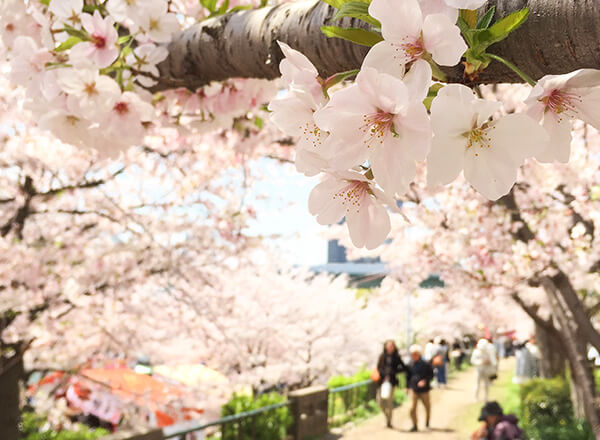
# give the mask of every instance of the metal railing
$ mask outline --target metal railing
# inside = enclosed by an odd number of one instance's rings
[[[376,398],[377,386],[371,379],[330,389],[328,400],[328,425],[334,425],[355,414],[357,409],[366,407],[368,403]]]
[[[196,421],[185,422],[163,428],[163,434],[165,439],[173,439],[184,440],[187,434],[202,432],[210,428],[220,426],[221,438],[234,438],[237,440],[247,440],[255,438],[256,430],[256,420],[259,415],[285,407],[289,406],[290,402],[286,401],[241,413],[223,417],[218,420],[206,423],[200,423]]]

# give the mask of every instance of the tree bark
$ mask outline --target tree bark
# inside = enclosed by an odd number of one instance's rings
[[[557,376],[564,376],[567,360],[566,351],[562,343],[558,330],[553,327],[550,328],[536,324],[535,327],[535,333],[538,347],[540,348],[541,358],[539,363],[540,371],[540,377],[548,379]]]
[[[559,330],[555,327],[552,319],[544,320],[538,313],[539,306],[526,304],[517,293],[512,293],[512,298],[529,316],[534,321],[537,344],[541,353],[540,366],[540,376],[544,378],[552,378],[556,376],[564,376],[567,359],[567,354],[561,338]]]
[[[279,76],[278,65],[283,56],[276,42],[281,41],[302,52],[312,61],[324,78],[338,72],[359,68],[369,48],[336,38],[327,38],[320,30],[320,26],[336,24],[345,27],[366,27],[360,20],[347,18],[334,22],[335,9],[317,0],[303,0],[260,9],[232,13],[201,22],[176,35],[168,47],[170,56],[159,66],[162,80],[156,90],[179,86],[195,89],[212,81],[219,81],[235,77],[272,79]],[[583,67],[600,68],[600,6],[598,0],[490,0],[487,4],[496,6],[496,17],[501,17],[527,6],[530,10],[530,17],[524,25],[505,40],[493,46],[492,52],[509,59],[535,79],[547,74],[566,73]],[[475,83],[521,82],[520,78],[499,63],[493,62]],[[449,82],[466,82],[461,67],[446,69]]]
[[[560,335],[568,357],[571,374],[573,402],[576,415],[581,417],[582,413],[591,425],[596,439],[600,439],[600,409],[596,400],[596,387],[592,367],[587,358],[587,345],[588,341],[579,324],[576,320],[568,302],[564,300],[563,293],[561,289],[565,285],[555,283],[555,279],[560,279],[560,277],[546,277],[541,278],[541,283],[548,297],[552,311],[560,326]]]
[[[0,357],[0,439],[5,440],[17,440],[20,436],[19,428],[20,414],[20,398],[19,383],[23,376],[24,372],[22,353],[18,353],[9,358],[5,357]]]

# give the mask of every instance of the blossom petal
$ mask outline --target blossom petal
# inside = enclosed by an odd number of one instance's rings
[[[417,0],[373,0],[369,7],[369,14],[373,17],[380,21],[384,39],[393,42],[406,42],[407,38],[416,40],[420,35],[423,19],[420,6]]]
[[[569,120],[561,118],[560,121],[552,112],[548,112],[544,115],[543,122],[543,126],[546,130],[549,136],[549,141],[545,147],[534,156],[539,162],[549,163],[556,161],[563,163],[568,163],[570,156],[571,132],[571,124]]]
[[[369,67],[375,68],[381,73],[385,73],[399,78],[403,78],[405,71],[405,65],[412,59],[405,51],[400,49],[397,45],[389,41],[385,40],[374,45],[369,51],[363,61],[362,68]]]
[[[459,63],[462,56],[468,48],[461,35],[460,30],[446,15],[440,14],[434,14],[426,17],[423,24],[423,39],[426,50],[432,54],[433,59],[437,64],[445,66],[453,66]]]
[[[427,179],[428,185],[447,184],[455,180],[464,167],[464,161],[465,151],[467,144],[467,139],[462,136],[443,138],[437,136],[433,138],[431,151],[427,159]]]
[[[365,206],[361,206],[360,210],[351,209],[346,216],[350,237],[353,243],[357,247],[365,247],[368,249],[374,249],[383,243],[390,232],[391,226],[388,212],[383,206],[378,203],[372,201]]]
[[[406,84],[409,94],[409,98],[411,101],[422,102],[427,95],[432,82],[432,69],[428,62],[420,59],[415,61],[408,72],[406,74],[404,78],[404,83]]]

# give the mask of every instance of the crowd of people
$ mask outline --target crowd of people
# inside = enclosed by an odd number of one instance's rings
[[[450,365],[459,370],[468,361],[476,370],[475,399],[484,403],[479,419],[481,423],[476,431],[472,435],[472,440],[518,440],[522,438],[522,432],[514,415],[505,415],[501,407],[497,402],[488,400],[490,385],[497,378],[499,359],[514,355],[516,358],[515,383],[521,383],[538,375],[541,356],[534,335],[526,342],[520,343],[504,334],[494,339],[484,338],[476,339],[468,337],[456,341],[451,345],[444,339],[440,337],[429,340],[423,347],[419,345],[411,345],[407,351],[408,356],[403,359],[393,339],[386,341],[371,378],[378,383],[377,399],[384,415],[387,427],[391,429],[394,403],[394,392],[400,383],[397,375],[406,374],[406,392],[409,399],[412,427],[409,431],[414,432],[419,430],[417,414],[419,401],[425,409],[425,429],[430,427],[432,401],[430,391],[435,387],[444,389],[447,385],[447,376]]]

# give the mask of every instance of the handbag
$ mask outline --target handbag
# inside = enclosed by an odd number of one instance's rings
[[[381,386],[380,395],[383,400],[388,400],[391,396],[392,386],[390,382],[386,380]]]
[[[432,364],[434,367],[438,367],[443,366],[443,358],[441,354],[438,354],[434,356],[432,360]]]
[[[374,368],[371,373],[370,375],[370,379],[374,382],[379,382],[380,378],[380,374],[377,368]]]

